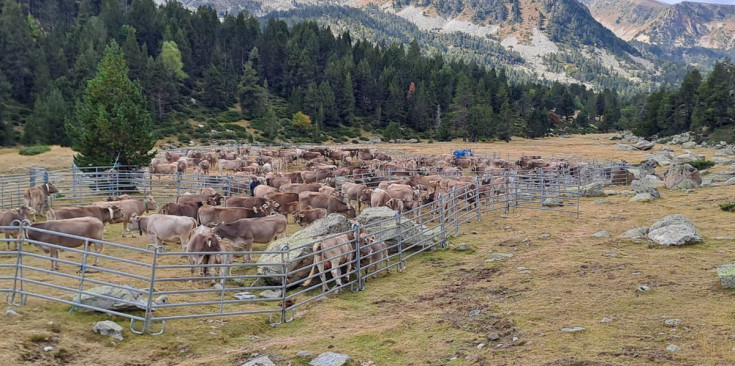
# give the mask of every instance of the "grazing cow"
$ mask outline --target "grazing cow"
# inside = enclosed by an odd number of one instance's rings
[[[385,190],[381,189],[374,189],[371,194],[370,203],[370,207],[376,207],[387,206],[388,201],[392,198],[387,194]]]
[[[182,246],[182,251],[184,251],[192,232],[197,226],[195,219],[188,217],[156,214],[148,216],[141,216],[133,215],[129,222],[128,230],[137,230],[141,235],[145,234],[156,246],[178,238]]]
[[[369,205],[371,192],[373,191],[364,185],[348,182],[342,183],[342,191],[345,199],[349,202],[353,200],[357,202],[357,209],[359,212],[362,201],[363,202]]]
[[[231,207],[201,206],[198,211],[198,220],[201,225],[209,226],[213,226],[220,223],[228,223],[236,221],[240,219],[247,218],[263,217],[267,215],[264,211],[253,208]]]
[[[309,206],[315,208],[324,208],[330,213],[337,213],[344,214],[351,219],[356,217],[354,208],[340,200],[336,197],[316,192],[304,192],[299,195],[299,205],[301,208],[305,208]]]
[[[239,159],[235,160],[219,160],[218,163],[218,170],[220,174],[221,174],[223,170],[239,171],[245,164],[245,162]]]
[[[124,211],[116,202],[106,207],[94,206],[71,207],[53,208],[47,212],[47,220],[58,220],[85,217],[94,217],[99,219],[106,224],[112,223],[113,221],[122,219],[124,215]]]
[[[50,221],[32,224],[26,232],[27,239],[33,241],[36,246],[51,257],[51,270],[56,271],[59,269],[57,261],[59,248],[51,247],[41,244],[46,243],[71,248],[82,246],[88,241],[94,245],[94,249],[97,254],[102,253],[103,247],[101,241],[103,237],[104,225],[102,221],[94,217],[81,217],[76,218]],[[46,232],[37,231],[32,229],[39,229],[71,235],[77,237],[72,237]],[[97,265],[99,257],[95,256],[93,266]]]
[[[313,192],[318,192],[322,185],[318,183],[291,183],[289,184],[285,184],[280,187],[279,190],[284,193],[299,193],[308,191]]]
[[[192,265],[191,270],[191,275],[194,276],[194,265],[200,266],[199,271],[201,276],[208,276],[210,272],[210,268],[206,265],[217,264],[229,265],[231,262],[230,254],[219,254],[223,252],[231,251],[215,234],[213,229],[205,226],[198,226],[192,233],[192,235],[187,245],[187,252],[194,253],[208,253],[206,254],[189,254],[189,263]],[[224,276],[226,271],[224,267],[220,267],[220,276]]]
[[[30,216],[34,215],[34,210],[26,206],[21,206],[16,209],[4,210],[0,210],[0,226],[9,226],[13,225],[13,222],[17,220],[18,221],[30,220]],[[13,238],[19,238],[19,234],[18,230],[8,229],[4,229],[3,232],[6,239]],[[9,240],[6,244],[6,250],[10,250],[10,243]]]
[[[261,243],[268,243],[273,240],[286,236],[287,220],[285,216],[276,214],[260,218],[242,219],[230,223],[220,224],[215,227],[215,234],[224,239],[230,240],[235,248],[244,249],[248,252],[252,251],[252,246],[254,242]],[[250,252],[243,259],[243,263],[253,261]]]
[[[222,201],[223,196],[218,193],[211,195],[203,195],[195,194],[197,195],[186,194],[177,196],[175,203],[181,203],[179,204],[194,202],[198,202],[200,203],[205,202],[209,205],[220,205]]]
[[[24,205],[31,208],[35,211],[33,215],[35,219],[38,214],[43,214],[41,211],[49,195],[54,193],[58,193],[58,190],[52,182],[48,182],[38,186],[31,187],[25,190],[23,194]]]
[[[268,201],[273,210],[277,212],[286,216],[290,214],[294,214],[298,209],[299,203],[299,195],[295,193],[272,192],[265,195],[265,197]]]
[[[340,193],[337,189],[327,185],[320,187],[319,192],[320,193],[322,193],[335,196],[336,197],[340,197],[341,194]]]
[[[299,211],[294,215],[294,222],[302,227],[306,227],[315,221],[324,217],[327,215],[327,210],[322,208],[318,208],[314,209],[307,208]]]
[[[257,186],[256,186],[253,191],[255,197],[265,197],[265,195],[271,192],[279,192],[278,188],[273,187],[261,184]]]
[[[132,215],[141,215],[158,209],[157,205],[153,196],[149,195],[144,200],[129,199],[111,202],[95,202],[93,205],[106,208],[114,204],[123,209],[123,218],[112,220],[110,224],[121,223],[122,225],[121,234],[122,238],[126,236],[126,232],[131,234],[131,237],[135,237],[133,232],[127,231],[127,225]]]
[[[414,190],[411,186],[402,184],[395,184],[390,186],[385,190],[388,195],[392,198],[403,201],[410,201],[419,198],[420,191]]]

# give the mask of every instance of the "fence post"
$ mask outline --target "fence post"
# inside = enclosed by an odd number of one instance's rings
[[[79,301],[81,302],[82,299],[83,285],[85,279],[86,271],[86,266],[89,250],[89,240],[85,240],[84,247],[84,252],[83,257],[81,262],[80,273],[80,282],[78,290]]]
[[[476,217],[478,222],[482,221],[481,220],[480,199],[480,186],[481,182],[479,174],[476,178],[475,201]]]
[[[287,308],[286,303],[287,294],[288,278],[288,265],[290,261],[290,248],[288,245],[284,245],[281,249],[281,261],[283,268],[283,274],[281,284],[281,319],[280,324],[288,321],[293,320],[293,317],[289,320],[286,319]],[[273,323],[272,323],[272,325],[276,325],[280,323]]]
[[[457,201],[456,187],[452,187],[453,216],[454,226],[455,226],[454,231],[454,235],[456,238],[459,234],[459,228],[457,210],[458,212]]]
[[[162,334],[164,330],[165,320],[162,320],[162,327],[160,333],[151,333],[151,326],[153,315],[152,317],[153,298],[155,290],[155,278],[159,249],[166,250],[161,247],[150,243],[147,248],[153,247],[153,258],[151,268],[151,273],[149,283],[148,295],[145,312],[145,318],[143,322],[143,328],[139,331],[133,329],[134,319],[131,319],[131,332],[138,334],[143,334],[147,332],[152,335]]]
[[[356,288],[357,291],[364,290],[364,280],[362,276],[361,259],[361,249],[360,234],[361,232],[359,223],[358,225],[354,225],[355,255],[354,257],[355,259],[355,264],[357,285]]]
[[[227,174],[225,181],[225,197],[228,198],[232,195],[232,183],[233,179],[231,175]],[[253,192],[249,192],[249,184],[248,187],[248,193],[252,196],[254,196]]]
[[[509,172],[507,171],[504,174],[505,187],[504,191],[505,207],[504,213],[507,214],[509,213],[510,203],[510,181]]]
[[[181,184],[182,178],[181,173],[176,173],[176,180],[175,178],[176,184],[177,196],[181,194]]]
[[[28,230],[24,227],[25,221],[19,221],[19,236],[17,250],[17,256],[14,277],[12,293],[6,294],[6,300],[9,304],[18,306],[25,305],[26,295],[23,294],[24,290],[23,261],[23,246],[25,239],[25,230]],[[16,302],[16,296],[20,291],[20,302]]]

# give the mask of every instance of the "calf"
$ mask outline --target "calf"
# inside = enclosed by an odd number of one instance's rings
[[[21,221],[30,220],[30,216],[34,215],[35,213],[33,209],[26,206],[21,206],[16,209],[4,210],[0,210],[0,226],[11,226],[16,221]],[[2,229],[6,239],[15,238],[19,238],[19,231],[11,229]],[[6,250],[10,250],[10,241],[6,241]],[[14,249],[15,251],[15,244]]]
[[[322,208],[326,209],[328,213],[337,213],[344,214],[350,218],[355,218],[355,212],[354,208],[338,199],[337,197],[331,196],[316,192],[304,192],[299,195],[299,204],[301,208],[305,208],[309,206],[315,208]]]
[[[127,230],[127,225],[132,215],[141,215],[148,212],[158,210],[157,205],[153,197],[149,195],[144,200],[127,199],[110,202],[95,202],[93,205],[105,208],[115,205],[119,206],[123,210],[123,214],[122,218],[112,220],[111,223],[122,223],[121,237],[126,237],[126,232],[131,234],[131,237],[135,237],[133,233]]]
[[[366,186],[361,184],[346,182],[342,184],[342,191],[345,198],[349,202],[353,200],[357,202],[357,210],[360,211],[360,206],[363,201],[367,204],[370,202],[370,196],[373,191]]]
[[[93,217],[82,217],[78,218],[64,219],[32,224],[30,228],[26,231],[27,238],[40,249],[51,257],[51,270],[56,272],[59,268],[57,262],[59,249],[54,247],[43,245],[43,243],[52,244],[69,248],[73,248],[81,246],[88,242],[94,245],[94,249],[97,254],[101,253],[103,249],[101,241],[103,237],[104,228],[104,224],[100,219]],[[98,263],[99,256],[95,256],[93,265],[96,266]],[[47,230],[55,233],[37,231],[33,229]],[[58,233],[66,234],[71,236],[58,235]]]
[[[229,251],[226,245],[214,234],[214,230],[205,226],[198,226],[192,233],[192,235],[187,245],[187,252],[194,253],[189,255],[189,263],[192,265],[191,270],[191,275],[194,276],[194,265],[200,266],[200,275],[205,276],[209,275],[209,268],[205,265],[214,264],[222,264],[227,265],[231,263],[230,254],[220,254],[218,253]],[[224,277],[225,273],[225,267],[220,267],[220,276]]]
[[[25,190],[23,194],[24,205],[34,210],[33,216],[35,220],[37,214],[42,214],[42,210],[47,200],[47,197],[51,194],[60,192],[58,190],[52,182],[48,182],[38,186],[31,187]]]
[[[335,294],[342,285],[342,277],[341,266],[346,265],[346,280],[349,281],[349,274],[353,265],[354,251],[354,234],[343,234],[316,242],[312,247],[314,261],[310,272],[306,280],[302,286],[307,287],[315,277],[316,270],[318,269],[322,285],[323,293],[329,290],[326,279],[325,273],[325,269],[331,269],[331,273],[337,284],[335,290]],[[360,234],[359,239],[362,245],[368,237],[368,234]],[[374,242],[374,235],[372,238]]]
[[[220,224],[215,227],[215,234],[224,239],[230,240],[235,248],[241,249],[243,248],[248,252],[243,259],[243,263],[252,261],[251,253],[253,243],[268,243],[274,239],[278,239],[286,236],[287,221],[285,216],[281,215],[271,215],[263,218],[241,219],[230,223]]]
[[[382,263],[387,273],[390,273],[388,248],[384,241],[376,242],[375,239],[375,235],[370,235],[365,237],[361,242],[360,252],[361,256],[361,265],[365,270],[366,279],[370,274],[370,269],[373,268],[372,274],[373,278],[377,277],[377,273],[381,268]]]

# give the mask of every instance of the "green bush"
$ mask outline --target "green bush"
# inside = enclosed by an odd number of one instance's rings
[[[366,137],[364,136],[360,136],[359,135],[358,140],[363,141],[368,141],[370,140]]]
[[[240,121],[244,118],[242,114],[239,112],[230,110],[222,113],[217,116],[217,120],[224,123]]]
[[[355,139],[353,139],[352,141],[351,139],[351,143],[355,144],[359,144],[359,141]]]
[[[722,210],[728,212],[735,212],[735,203],[731,202],[726,203],[720,204],[721,211]]]
[[[712,161],[706,160],[697,160],[695,161],[689,162],[688,164],[699,170],[702,170],[710,168],[716,164]]]
[[[45,145],[34,145],[32,146],[24,147],[20,149],[19,154],[28,156],[41,154],[50,151],[51,149],[49,146]]]

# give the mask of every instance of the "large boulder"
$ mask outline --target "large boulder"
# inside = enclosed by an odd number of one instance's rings
[[[730,289],[735,288],[735,264],[726,264],[721,266],[716,269],[722,287],[726,289]]]
[[[683,189],[692,189],[700,187],[702,180],[698,170],[690,165],[686,164],[681,165],[673,163],[665,174],[664,183],[667,189],[672,189],[676,188]]]
[[[398,243],[397,239],[399,232],[402,234],[402,246],[404,250],[419,244],[423,246],[431,245],[441,239],[441,228],[438,226],[431,230],[427,230],[426,227],[417,224],[403,215],[399,221],[394,210],[386,207],[373,207],[363,210],[355,220],[366,228],[370,234],[376,234],[376,242],[385,241],[388,247],[398,249],[395,247]],[[398,224],[400,220],[400,227]]]
[[[661,197],[657,187],[661,185],[659,180],[653,176],[647,176],[642,179],[634,180],[631,184],[632,189],[636,195],[647,194],[651,196],[653,200]]]
[[[636,149],[645,151],[650,150],[654,147],[655,143],[646,140],[642,140],[637,143],[634,146]]]
[[[681,163],[686,163],[694,161],[702,160],[706,159],[704,155],[696,154],[690,151],[686,151],[686,152],[676,157],[677,161]]]
[[[351,357],[345,354],[341,354],[332,352],[324,352],[312,360],[308,365],[317,366],[339,366],[344,365],[351,360]]]
[[[615,147],[615,150],[620,151],[635,151],[636,149],[637,148],[631,145],[617,143]]]
[[[313,242],[319,237],[344,232],[350,229],[351,224],[342,214],[330,214],[325,217],[314,222],[310,225],[288,237],[279,239],[269,244],[266,250],[268,252],[280,252],[288,245],[288,261],[286,266],[290,274],[287,280],[292,283],[307,277],[313,263],[312,253]],[[262,277],[268,285],[281,285],[282,263],[281,254],[264,254],[257,261],[258,267],[257,274],[272,277]]]
[[[640,164],[639,168],[638,168],[640,172],[638,177],[644,177],[649,175],[653,175],[655,176],[657,175],[655,169],[659,164],[654,160],[649,159]]]
[[[681,144],[683,148],[688,149],[694,148],[697,146],[696,142],[692,141],[686,141]]]
[[[604,186],[602,182],[592,182],[592,183],[579,187],[579,192],[580,196],[585,197],[601,197],[606,196],[604,190]]]
[[[659,165],[663,166],[668,165],[672,163],[676,160],[676,157],[670,152],[665,151],[661,151],[654,154],[648,155],[645,157],[649,160],[653,160],[654,161]]]
[[[96,287],[83,291],[81,295],[76,295],[73,301],[80,304],[101,309],[118,311],[135,310],[145,310],[147,306],[147,302],[142,296],[140,291],[133,287],[127,286],[122,288],[104,285]],[[96,310],[83,307],[74,307],[74,309],[87,312]]]
[[[674,214],[665,217],[659,220],[650,227],[646,238],[660,245],[679,245],[699,243],[702,239],[694,224],[683,216],[679,214]]]

